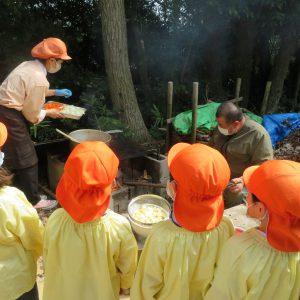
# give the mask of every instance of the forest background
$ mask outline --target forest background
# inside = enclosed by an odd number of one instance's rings
[[[78,128],[118,129],[122,128],[135,135],[135,132],[143,132],[135,138],[140,141],[148,139],[147,134],[140,129],[145,125],[152,136],[159,137],[160,133],[157,129],[165,124],[166,115],[167,81],[174,81],[174,115],[183,111],[191,109],[192,82],[199,81],[199,104],[203,104],[210,100],[218,102],[234,98],[236,78],[242,78],[240,95],[244,98],[240,106],[260,115],[262,102],[267,80],[272,82],[266,113],[287,112],[299,112],[300,66],[300,1],[294,0],[206,0],[102,0],[98,1],[84,0],[39,1],[35,0],[12,1],[3,0],[0,3],[0,81],[4,80],[8,73],[22,61],[31,59],[30,49],[44,38],[52,36],[62,38],[68,46],[72,61],[65,64],[59,73],[47,76],[52,88],[69,88],[74,92],[68,103],[88,108],[87,115],[78,122],[66,120],[61,123],[66,130],[72,130]],[[123,63],[106,58],[123,57],[127,57],[127,46],[130,72],[121,73],[126,77],[132,77],[133,87],[124,85],[121,89],[132,89],[131,94],[117,100],[125,105],[116,105],[114,82],[109,81],[109,63],[116,73]],[[124,114],[130,97],[135,97],[141,113],[133,123]],[[115,48],[108,48],[109,42],[114,41],[113,30],[127,36]]]

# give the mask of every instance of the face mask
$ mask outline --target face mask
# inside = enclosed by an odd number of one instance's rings
[[[4,161],[5,154],[1,151],[0,152],[0,166],[2,166]]]
[[[218,129],[220,133],[226,136],[235,134],[237,132],[235,131],[234,131],[230,133],[229,134],[229,129],[225,129],[219,126],[218,125]]]
[[[166,191],[169,197],[174,201],[176,196],[176,181],[172,180],[171,182],[169,181],[167,182]]]
[[[225,129],[219,126],[218,125],[218,129],[221,134],[226,136],[230,135],[228,129]]]
[[[56,62],[56,66],[54,67],[50,67],[48,71],[50,73],[54,73],[58,72],[61,68],[61,64]]]

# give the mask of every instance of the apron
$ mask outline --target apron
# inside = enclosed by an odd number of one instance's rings
[[[25,118],[21,112],[14,109],[7,108],[0,105],[0,121],[6,125],[8,132],[8,137],[6,143],[2,147],[2,151],[5,153],[4,166],[11,170],[15,170],[27,168],[37,164],[38,160],[34,146],[34,144],[30,137],[29,132],[29,122]]]

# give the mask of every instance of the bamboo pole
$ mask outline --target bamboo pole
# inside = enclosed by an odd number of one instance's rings
[[[167,129],[166,136],[166,151],[167,153],[170,147],[171,131],[172,115],[173,97],[173,82],[171,81],[168,82],[167,99],[167,116],[166,131]]]
[[[242,79],[241,78],[237,78],[236,82],[235,93],[235,99],[239,99],[240,92]]]
[[[194,143],[196,142],[196,138],[197,120],[197,116],[198,98],[198,89],[199,83],[197,82],[193,82],[193,87],[192,104],[192,143]]]
[[[271,81],[267,81],[264,94],[262,102],[261,111],[261,115],[264,115],[265,114],[267,109],[269,96],[271,88],[272,83]]]

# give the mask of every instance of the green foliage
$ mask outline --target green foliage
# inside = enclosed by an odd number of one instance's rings
[[[151,110],[151,112],[153,116],[153,121],[154,119],[152,126],[153,127],[162,127],[164,123],[164,118],[163,116],[155,104],[153,104],[153,106]]]
[[[152,124],[149,130],[149,132],[154,139],[158,140],[163,138],[165,134],[166,133],[162,130],[165,126],[165,122],[164,117],[158,108],[154,103],[151,109],[152,121],[153,119]]]
[[[34,124],[30,126],[30,132],[31,136],[35,139],[37,138],[38,131],[39,131],[44,128],[46,128],[50,126],[51,126],[51,121],[44,121],[38,124]]]
[[[289,34],[299,41],[300,16],[300,0],[255,0],[251,1],[229,0],[142,0],[125,0],[128,25],[128,42],[131,70],[142,113],[148,128],[156,128],[165,114],[167,81],[174,81],[174,114],[191,108],[192,81],[199,81],[199,103],[208,98],[216,100],[227,99],[234,94],[234,84],[227,85],[228,78],[236,79],[235,73],[232,67],[237,59],[235,52],[236,42],[248,35],[246,31],[235,37],[237,30],[237,21],[254,21],[257,35],[253,54],[250,103],[257,106],[258,110],[273,62],[281,46],[280,35]],[[98,1],[68,0],[57,1],[53,0],[25,0],[21,1],[1,0],[0,5],[0,37],[3,42],[0,48],[0,80],[4,80],[10,71],[23,61],[31,59],[30,52],[32,47],[46,37],[57,36],[66,41],[72,60],[63,64],[62,70],[56,74],[49,74],[50,88],[70,88],[74,95],[68,99],[53,99],[87,108],[87,114],[78,121],[68,120],[56,120],[51,123],[67,132],[79,128],[115,128],[117,117],[113,111],[109,96],[104,63],[101,28],[101,18]],[[147,66],[147,73],[152,94],[152,101],[148,101],[141,82],[140,69],[141,63],[137,50],[137,41],[131,26],[131,22],[137,25],[143,45],[145,62]],[[51,126],[33,128],[31,133],[37,137],[43,132],[54,130]],[[283,107],[289,106],[287,98],[282,96]],[[289,76],[285,86],[294,82],[295,78]]]
[[[30,128],[30,134],[33,141],[37,143],[46,142],[57,139],[62,138],[62,136],[55,131],[55,127],[53,127],[53,122],[51,121],[45,120],[38,124],[31,125]]]

